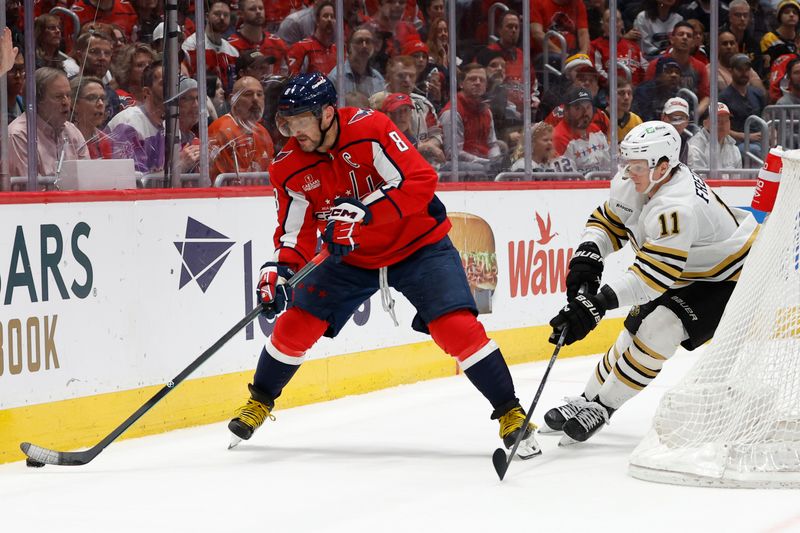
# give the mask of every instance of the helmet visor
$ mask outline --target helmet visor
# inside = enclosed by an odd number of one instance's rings
[[[640,177],[649,176],[650,170],[651,170],[647,161],[643,159],[632,159],[620,158],[619,161],[618,172],[625,180],[634,177]]]
[[[279,131],[284,137],[291,137],[299,134],[308,132],[319,127],[318,118],[311,111],[297,115],[293,115],[285,116],[280,113],[276,113],[276,124]]]

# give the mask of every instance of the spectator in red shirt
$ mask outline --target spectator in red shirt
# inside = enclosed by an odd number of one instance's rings
[[[607,139],[603,132],[592,122],[593,110],[592,98],[589,92],[582,88],[574,87],[567,94],[565,101],[565,118],[555,127],[553,136],[556,154],[565,156],[572,161],[572,165],[578,172],[605,171],[609,170],[610,158],[610,150]]]
[[[268,32],[276,32],[280,24],[290,13],[301,10],[312,3],[304,0],[269,0],[265,4],[266,9],[264,13],[265,22],[264,23],[264,29]],[[241,10],[242,8],[240,0],[239,6]]]
[[[82,27],[91,22],[100,22],[114,24],[120,27],[123,31],[127,40],[130,41],[133,36],[133,32],[138,20],[137,14],[130,2],[127,0],[76,0],[70,9],[76,13]],[[65,33],[68,35],[73,31],[71,22],[65,25]]]
[[[685,19],[692,27],[694,31],[694,38],[690,50],[691,56],[707,66],[710,62],[705,46],[705,27],[702,22],[696,19]]]
[[[288,51],[287,60],[289,72],[292,76],[301,73],[308,73],[319,72],[326,76],[336,65],[335,26],[335,12],[333,2],[329,0],[323,0],[315,4],[314,8],[316,24],[315,31],[313,35],[294,44]]]
[[[681,81],[680,86],[694,92],[699,100],[697,112],[701,115],[708,105],[709,99],[709,78],[705,65],[690,55],[692,45],[694,37],[694,29],[690,24],[684,21],[679,21],[674,27],[670,39],[672,48],[658,57],[673,57],[681,68]],[[655,77],[657,61],[650,61],[645,78],[649,81]]]
[[[464,79],[462,83],[462,90],[457,93],[457,107],[458,113],[454,119],[451,108],[451,103],[447,104],[442,112],[441,119],[445,134],[445,144],[448,154],[452,153],[454,149],[450,144],[451,135],[449,129],[455,125],[456,131],[456,150],[459,160],[471,163],[481,164],[487,172],[491,170],[492,162],[502,158],[502,151],[497,139],[491,111],[484,99],[487,88],[487,77],[486,70],[482,65],[472,63],[464,67]]]
[[[229,37],[228,41],[241,53],[247,50],[257,50],[265,56],[274,58],[274,68],[277,73],[286,73],[286,56],[288,48],[285,42],[277,36],[264,31],[265,18],[263,0],[240,0],[239,5],[239,18],[241,25],[238,30]]]
[[[228,3],[222,0],[211,0],[206,19],[205,34],[206,62],[207,72],[218,76],[223,82],[226,92],[230,91],[236,59],[239,55],[239,51],[223,38],[230,25],[231,17],[230,7]],[[195,76],[197,66],[196,57],[197,52],[196,33],[192,33],[183,44],[182,48],[189,58],[191,76]]]
[[[590,42],[586,9],[583,0],[530,0],[531,28],[534,51],[541,52],[544,48],[544,36],[546,32],[553,30],[561,33],[565,37],[567,48],[566,53],[570,54],[579,53],[588,53]],[[552,52],[561,53],[560,45],[557,41],[550,39],[547,45]]]
[[[403,45],[408,41],[420,39],[418,32],[412,24],[403,20],[406,4],[406,0],[381,0],[379,6],[377,14],[371,22],[374,26],[374,31],[379,41],[378,51],[375,57],[375,61],[378,69],[381,73],[385,72],[388,58],[401,52]]]
[[[624,27],[621,13],[617,10],[617,56],[615,64],[620,65],[625,65],[631,73],[632,84],[637,85],[643,81],[648,64],[636,42],[623,37]],[[610,62],[610,9],[605,9],[602,18],[602,37],[599,37],[591,42],[589,55],[600,77],[600,81],[604,85],[608,83],[608,70]]]

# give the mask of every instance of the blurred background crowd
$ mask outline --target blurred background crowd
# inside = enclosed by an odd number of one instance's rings
[[[178,169],[184,186],[266,184],[269,163],[286,141],[274,127],[275,101],[286,77],[302,72],[322,72],[336,84],[342,104],[384,111],[437,170],[442,181],[606,179],[613,175],[614,145],[641,121],[664,120],[674,125],[683,137],[682,160],[707,175],[731,179],[753,177],[770,146],[797,147],[800,112],[799,0],[719,0],[716,27],[712,27],[712,0],[617,0],[614,14],[605,0],[530,0],[528,7],[516,0],[458,0],[454,7],[444,0],[213,0],[202,5],[204,46],[198,47],[198,21],[196,0],[177,0],[177,35],[165,30],[166,0],[5,0],[5,23],[17,52],[10,69],[2,79],[2,189],[29,189],[29,149],[36,147],[36,190],[58,188],[58,174],[64,161],[86,159],[133,159],[139,187],[175,185],[164,180],[165,167]],[[171,132],[164,121],[169,103],[177,104],[177,122]],[[164,53],[174,38],[179,62],[171,65]],[[30,125],[30,95],[35,96],[35,127]],[[33,35],[26,40],[25,17],[32,17]],[[205,157],[209,175],[199,173]],[[206,50],[199,62],[198,48]]]

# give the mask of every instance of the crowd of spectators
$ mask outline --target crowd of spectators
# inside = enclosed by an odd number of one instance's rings
[[[181,173],[197,172],[200,151],[197,133],[200,106],[208,107],[210,175],[264,172],[285,141],[274,126],[275,98],[285,77],[304,72],[322,72],[332,80],[348,104],[386,112],[433,166],[447,172],[452,157],[458,157],[460,170],[485,179],[525,168],[522,126],[526,98],[531,101],[531,167],[539,180],[555,173],[573,178],[610,170],[610,106],[616,106],[618,139],[644,120],[663,120],[672,123],[683,137],[682,160],[701,169],[709,166],[710,82],[719,87],[718,120],[719,163],[722,168],[753,166],[744,149],[760,157],[761,129],[744,130],[747,116],[760,116],[767,105],[800,105],[800,0],[720,0],[718,70],[712,73],[708,59],[711,0],[619,0],[614,32],[606,0],[530,0],[531,28],[522,27],[521,0],[460,0],[456,28],[448,27],[446,0],[344,0],[344,63],[337,66],[335,1],[331,0],[211,0],[205,4],[205,50],[207,102],[199,102],[197,84],[197,40],[194,0],[178,0],[180,56],[178,145],[175,153]],[[131,158],[141,174],[163,172],[165,164],[164,37],[164,0],[42,0],[32,3],[6,1],[6,21],[18,51],[6,77],[10,175],[25,176],[27,169],[23,12],[31,4],[35,16],[38,173],[51,176],[61,158]],[[531,94],[524,94],[523,31],[531,32]],[[449,34],[457,35],[456,65],[449,64]],[[457,68],[457,101],[450,102],[450,71]],[[609,95],[609,73],[617,69],[617,94]],[[609,57],[612,34],[617,40],[617,58]]]

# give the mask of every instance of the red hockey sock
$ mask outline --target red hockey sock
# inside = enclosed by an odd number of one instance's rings
[[[306,351],[311,348],[324,333],[328,327],[328,323],[297,307],[292,307],[280,316],[277,321],[270,339],[272,346],[281,353],[272,356],[280,355],[301,358],[305,355]]]
[[[444,315],[432,321],[428,325],[431,336],[434,340],[445,352],[454,357],[461,363],[487,345],[490,341],[483,326],[469,310],[462,309]]]

